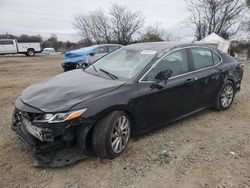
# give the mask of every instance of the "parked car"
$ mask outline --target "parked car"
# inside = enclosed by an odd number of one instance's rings
[[[9,54],[24,54],[28,56],[34,56],[36,52],[37,53],[40,53],[41,51],[41,46],[39,42],[18,42],[17,40],[13,39],[0,39],[0,55]]]
[[[44,48],[41,53],[43,55],[53,55],[57,53],[54,48]]]
[[[62,66],[65,72],[71,70],[78,68],[85,67],[92,63],[103,56],[121,47],[121,45],[115,44],[104,44],[102,45],[95,45],[79,49],[71,51],[65,53],[64,63],[62,63]]]
[[[12,127],[22,140],[25,146],[35,153],[39,165],[61,166],[85,158],[93,152],[98,157],[111,159],[120,155],[127,145],[131,137],[135,137],[171,123],[208,108],[213,108],[220,111],[227,110],[233,102],[236,92],[240,90],[243,73],[243,65],[228,55],[214,48],[196,44],[184,44],[160,42],[161,43],[147,43],[135,44],[123,47],[103,57],[84,70],[80,69],[58,75],[53,78],[36,84],[25,89],[16,101]]]

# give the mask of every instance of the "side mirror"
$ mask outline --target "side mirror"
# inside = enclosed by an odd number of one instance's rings
[[[167,82],[167,81],[171,76],[173,72],[171,71],[173,70],[165,70],[167,71],[162,71],[158,73],[155,77],[156,83],[154,83],[149,87],[153,89],[155,88],[160,89],[161,89],[166,86]]]
[[[162,71],[158,73],[155,77],[155,81],[156,79],[158,83],[162,81],[167,81],[171,76],[173,72],[171,71],[173,70],[165,70],[167,71]]]
[[[91,56],[94,56],[95,54],[96,53],[92,52],[88,54]]]

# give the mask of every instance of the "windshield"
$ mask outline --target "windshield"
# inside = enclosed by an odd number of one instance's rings
[[[100,75],[107,74],[113,75],[114,78],[117,77],[117,79],[128,80],[138,75],[143,69],[153,58],[156,54],[156,51],[142,50],[130,49],[125,47],[120,49],[119,49],[109,54],[97,61],[92,65],[85,70],[87,72]]]

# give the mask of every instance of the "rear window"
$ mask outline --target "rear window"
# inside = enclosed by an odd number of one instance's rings
[[[194,69],[196,70],[208,67],[214,65],[214,61],[212,53],[210,49],[204,48],[191,48],[191,52],[193,57],[194,65]]]

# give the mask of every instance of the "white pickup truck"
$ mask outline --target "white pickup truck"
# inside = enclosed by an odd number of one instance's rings
[[[39,42],[17,42],[17,40],[13,39],[0,39],[0,55],[7,54],[15,54],[20,53],[24,54],[28,56],[34,56],[36,52],[37,53],[41,52],[41,46]]]

